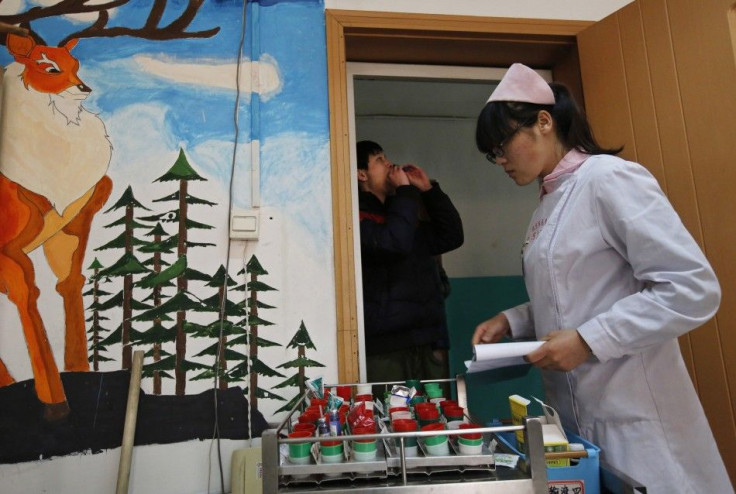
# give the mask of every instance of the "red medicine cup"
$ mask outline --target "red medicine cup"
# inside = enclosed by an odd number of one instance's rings
[[[327,399],[323,398],[311,398],[310,401],[310,407],[315,406],[322,406],[323,409],[325,409],[327,405]]]
[[[362,402],[373,402],[373,395],[371,394],[361,394],[355,396],[355,403]]]
[[[404,432],[413,432],[418,430],[418,425],[416,420],[412,419],[397,419],[392,422],[392,428],[395,433]],[[404,439],[405,447],[412,447],[417,445],[417,439],[413,436],[409,436]]]
[[[353,427],[351,431],[353,435],[374,434],[376,431],[375,426],[364,426],[363,425],[359,426]],[[377,440],[373,438],[371,439],[367,439],[355,440],[361,442],[372,442]]]
[[[436,407],[423,407],[417,409],[417,415],[420,420],[428,421],[435,420],[439,419],[439,412]]]
[[[420,402],[415,404],[414,403],[414,408],[417,413],[421,410],[436,409],[436,405],[434,403],[428,402]]]
[[[298,417],[298,423],[313,423],[317,422],[320,417],[321,416],[319,412],[310,411],[306,411]]]
[[[316,426],[314,423],[308,422],[310,423],[298,423],[293,426],[293,431],[307,431],[311,433],[313,435],[316,430]]]
[[[460,434],[460,437],[464,439],[473,440],[482,439],[482,433],[478,432],[476,433],[470,433]],[[461,429],[478,429],[484,427],[478,424],[472,423],[463,423],[458,427]]]
[[[418,426],[417,421],[413,419],[397,419],[392,423],[392,427],[395,432],[403,432],[418,431]]]
[[[444,410],[445,407],[450,406],[459,406],[459,405],[456,400],[446,399],[442,401],[439,404],[441,410]]]
[[[464,420],[464,410],[462,407],[449,405],[442,410],[444,415],[448,421],[460,420]]]
[[[349,403],[352,397],[352,390],[351,386],[337,386],[336,388],[336,392],[337,396],[338,396],[344,400],[344,402]]]

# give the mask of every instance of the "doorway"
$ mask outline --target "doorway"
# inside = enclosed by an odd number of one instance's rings
[[[352,122],[347,109],[352,93],[348,91],[347,62],[365,62],[482,67],[507,67],[514,62],[522,62],[533,68],[550,70],[554,80],[566,83],[576,95],[581,93],[579,65],[577,59],[576,34],[592,23],[581,21],[541,20],[533,19],[502,19],[459,16],[421,16],[410,14],[325,10],[327,39],[330,118],[335,273],[338,364],[339,382],[356,382],[360,380],[358,323],[361,318],[358,314],[355,265],[356,251],[353,211],[355,207],[354,187],[355,179],[351,171],[351,157],[354,153],[350,139]]]
[[[528,221],[538,201],[538,190],[534,187],[518,187],[496,166],[491,165],[475,147],[474,138],[477,115],[505,72],[505,68],[490,68],[393,64],[347,63],[352,183],[356,286],[356,304],[358,308],[358,326],[360,381],[366,378],[362,308],[360,248],[357,200],[357,184],[354,148],[356,142],[366,139],[378,142],[392,161],[399,164],[413,163],[423,168],[431,178],[437,180],[453,201],[463,220],[466,241],[461,248],[443,255],[443,264],[453,289],[447,301],[448,319],[452,341],[451,366],[453,373],[464,373],[464,360],[473,357],[469,342],[475,325],[506,306],[497,307],[498,296],[492,301],[483,301],[486,293],[517,294],[509,300],[507,294],[500,298],[513,304],[518,297],[525,297],[521,276],[519,249]],[[548,81],[551,77],[550,71],[539,71]]]

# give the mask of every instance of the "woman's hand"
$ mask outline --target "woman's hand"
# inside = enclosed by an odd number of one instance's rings
[[[535,366],[546,370],[569,371],[577,367],[588,359],[591,354],[591,350],[585,341],[575,329],[553,331],[541,339],[547,342],[536,350],[525,356],[525,360]]]
[[[477,326],[471,341],[472,345],[487,343],[496,343],[506,336],[510,334],[510,325],[508,320],[503,313],[499,313],[499,314]]]

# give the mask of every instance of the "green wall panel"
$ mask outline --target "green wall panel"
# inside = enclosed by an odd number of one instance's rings
[[[466,369],[464,362],[472,357],[471,338],[477,325],[501,311],[524,302],[528,300],[522,276],[498,277],[451,278],[451,292],[446,304],[451,346],[450,355],[450,365],[451,375],[464,374]],[[508,369],[504,371],[494,371],[465,375],[468,393],[468,408],[477,418],[485,423],[495,418],[510,418],[508,399],[509,394],[519,394],[526,397],[534,396],[544,400],[540,371],[530,366],[525,366]],[[537,405],[529,411],[533,414],[541,414],[541,409]]]

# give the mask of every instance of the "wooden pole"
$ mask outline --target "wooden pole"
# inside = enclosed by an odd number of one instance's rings
[[[132,450],[133,450],[140,389],[141,377],[144,353],[141,349],[134,352],[131,373],[131,377],[129,389],[120,459],[117,482],[116,494],[127,494],[132,460]]]

